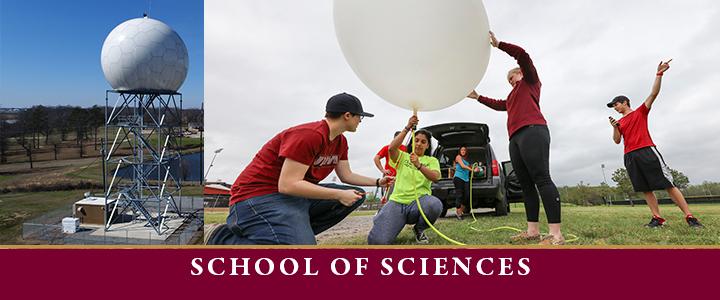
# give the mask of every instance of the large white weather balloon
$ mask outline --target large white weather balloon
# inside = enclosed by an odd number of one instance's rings
[[[362,82],[383,99],[403,108],[427,111],[442,109],[460,101],[480,82],[486,70],[490,55],[488,18],[481,0],[334,0],[334,19],[336,34],[344,56]]]
[[[183,41],[176,32],[164,23],[154,19],[145,17],[128,20],[122,23],[113,29],[107,37],[103,45],[101,55],[101,64],[106,79],[115,90],[122,91],[151,91],[174,92],[178,90],[186,78],[188,67],[188,56],[187,49]]]

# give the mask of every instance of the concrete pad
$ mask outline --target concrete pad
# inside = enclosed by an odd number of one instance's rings
[[[183,218],[167,218],[164,224],[169,227],[160,235],[150,226],[144,226],[148,223],[143,220],[138,220],[125,223],[113,224],[108,232],[103,230],[102,226],[92,231],[89,235],[95,237],[117,238],[124,239],[134,239],[158,241],[164,241],[177,229],[183,224]],[[88,226],[84,226],[82,227],[93,228]]]

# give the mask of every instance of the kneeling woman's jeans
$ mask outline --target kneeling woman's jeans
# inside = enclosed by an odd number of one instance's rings
[[[373,227],[368,236],[368,244],[373,245],[383,245],[392,244],[397,236],[406,224],[415,224],[414,229],[419,232],[423,231],[429,227],[420,214],[416,201],[414,201],[407,205],[401,204],[394,201],[390,200],[379,212],[374,218],[373,223]],[[431,195],[424,195],[419,198],[423,211],[430,222],[434,224],[437,219],[440,215],[443,209],[443,204],[439,199]]]

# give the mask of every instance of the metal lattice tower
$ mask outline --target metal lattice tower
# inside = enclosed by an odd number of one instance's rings
[[[147,222],[145,226],[152,227],[159,235],[169,228],[165,223],[165,219],[174,216],[183,217],[174,199],[181,197],[181,178],[182,168],[180,147],[182,140],[182,94],[178,93],[122,91],[107,90],[106,95],[105,130],[103,164],[105,207],[112,209],[109,215],[105,213],[105,230],[108,231],[119,218],[131,212],[133,219]],[[126,178],[118,175],[121,169],[132,172],[131,178]],[[115,103],[111,108],[108,102],[110,95],[117,95]],[[115,135],[111,143],[108,134]]]

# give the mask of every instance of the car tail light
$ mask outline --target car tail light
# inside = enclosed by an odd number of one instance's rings
[[[498,161],[496,160],[492,160],[492,175],[495,176],[499,176],[499,168]]]

